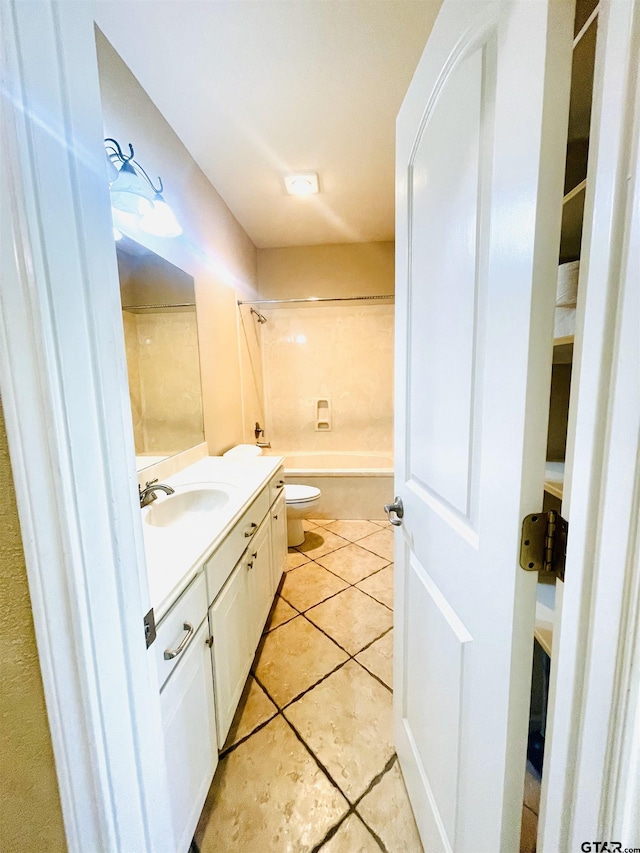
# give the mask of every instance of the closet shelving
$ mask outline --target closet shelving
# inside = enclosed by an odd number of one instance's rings
[[[597,0],[577,0],[575,16],[567,149],[559,261],[559,265],[580,259],[587,180],[587,167],[599,5]],[[562,510],[564,471],[574,338],[573,333],[553,339],[553,360],[547,450],[547,462],[544,486],[544,509]],[[555,588],[553,581],[541,578],[538,584],[535,637],[546,653],[551,654],[553,635]]]

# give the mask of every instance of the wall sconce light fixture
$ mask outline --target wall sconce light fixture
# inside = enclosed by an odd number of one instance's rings
[[[163,188],[162,180],[158,176],[158,187],[155,186],[142,166],[135,160],[133,147],[129,144],[129,156],[124,154],[118,142],[111,138],[106,138],[104,142],[108,160],[117,171],[110,176],[111,204],[114,209],[138,216],[140,229],[157,236],[170,237],[177,236],[182,233],[182,229],[173,212],[162,196]]]

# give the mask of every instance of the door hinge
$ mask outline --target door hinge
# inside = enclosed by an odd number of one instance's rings
[[[146,644],[147,649],[156,640],[156,628],[154,612],[152,607],[146,615],[145,615],[143,619]]]
[[[523,521],[520,555],[520,566],[527,571],[536,571],[554,575],[564,582],[567,543],[568,523],[560,514],[553,511],[529,514]]]

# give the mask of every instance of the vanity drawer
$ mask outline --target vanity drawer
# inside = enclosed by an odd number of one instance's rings
[[[207,603],[205,577],[203,573],[199,573],[172,607],[162,620],[157,630],[156,639],[152,647],[155,651],[160,688],[162,689],[172,671],[182,658],[184,650],[189,646],[200,625],[207,614]],[[188,639],[182,651],[170,659],[164,659],[165,651],[177,649],[184,640]],[[193,630],[183,628],[185,623],[189,623]]]
[[[208,604],[212,603],[226,581],[234,567],[253,538],[269,509],[269,489],[267,485],[261,492],[228,534],[212,556],[205,565],[205,571],[207,584]]]
[[[269,491],[269,504],[271,507],[284,488],[285,482],[285,476],[284,467],[281,466],[270,479],[268,487]]]

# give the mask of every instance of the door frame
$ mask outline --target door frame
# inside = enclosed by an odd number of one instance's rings
[[[162,732],[156,676],[143,647],[141,618],[149,602],[137,505],[134,457],[118,296],[117,273],[102,149],[102,128],[93,25],[89,4],[41,0],[36,21],[21,0],[4,0],[0,6],[4,55],[3,148],[0,302],[0,384],[15,483],[42,674],[69,850],[162,850],[171,836],[167,784],[157,754]],[[560,802],[543,805],[544,849],[554,850],[554,838],[590,839],[589,796],[571,767],[591,767],[594,748],[601,752],[602,831],[624,825],[638,828],[632,811],[633,769],[640,760],[640,745],[629,701],[619,716],[606,713],[612,693],[602,695],[600,672],[614,673],[616,696],[637,695],[640,658],[637,609],[627,606],[621,631],[610,631],[611,589],[639,589],[638,528],[606,512],[588,538],[572,517],[578,515],[577,477],[574,473],[571,534],[564,612],[592,613],[594,629],[587,643],[580,618],[556,640],[556,679],[568,671],[586,676],[585,689],[556,693],[552,747],[548,756],[549,792],[561,792]],[[582,371],[590,364],[602,381],[582,385],[572,413],[577,427],[597,424],[592,473],[581,501],[590,505],[617,484],[635,471],[633,500],[638,501],[638,435],[612,440],[621,423],[618,410],[633,379],[633,358],[637,348],[627,315],[616,315],[613,270],[622,269],[638,239],[638,218],[631,218],[623,180],[638,133],[640,105],[624,109],[621,93],[614,99],[621,118],[607,133],[615,157],[598,187],[607,197],[616,235],[605,297],[607,308],[599,344],[577,352]],[[611,37],[622,38],[629,49],[607,57],[629,89],[632,44],[638,41],[637,3],[601,0]],[[577,561],[596,536],[598,544],[617,536],[616,560],[596,547],[589,563],[591,583],[578,589]],[[600,302],[595,288],[582,288],[584,327],[596,321]],[[628,274],[618,305],[637,304],[638,279]],[[596,277],[593,260],[604,258],[594,226],[589,277]],[[562,738],[561,726],[573,720],[572,736]],[[626,641],[625,625],[635,626],[635,641]],[[632,750],[623,756],[618,744],[629,738]],[[598,197],[586,199],[600,214]],[[607,625],[612,636],[596,641]]]
[[[115,249],[110,212],[93,18],[89,4],[42,0],[37,4],[5,0],[0,5],[2,50],[2,133],[0,299],[0,384],[27,569],[34,624],[67,841],[69,850],[156,851],[170,848],[173,835],[164,762],[157,752],[163,743],[158,684],[151,654],[147,653],[142,617],[150,607],[140,518]]]
[[[627,818],[636,783],[622,781],[625,770],[620,744],[626,742],[632,766],[640,758],[640,743],[628,740],[635,723],[628,697],[638,693],[638,645],[632,646],[640,615],[638,596],[640,582],[638,512],[640,497],[640,360],[639,343],[640,239],[638,154],[640,147],[640,3],[602,0],[600,4],[585,212],[570,406],[563,511],[570,524],[565,585],[559,584],[555,610],[561,625],[554,632],[538,848],[545,851],[581,849],[583,841],[623,840],[632,847],[640,843],[640,816],[634,828]]]

